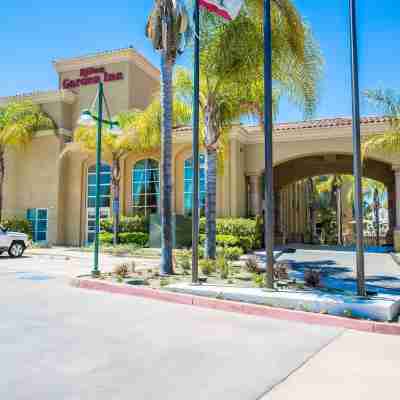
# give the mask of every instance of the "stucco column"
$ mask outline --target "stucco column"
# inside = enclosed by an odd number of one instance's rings
[[[261,180],[261,175],[248,175],[249,187],[249,211],[252,216],[261,215],[262,213],[262,203]]]
[[[395,182],[395,225],[393,238],[395,250],[396,252],[400,252],[400,166],[396,166],[392,169],[394,170]]]

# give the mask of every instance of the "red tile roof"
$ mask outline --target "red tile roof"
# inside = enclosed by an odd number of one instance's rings
[[[346,117],[340,117],[336,118],[328,118],[297,122],[281,123],[274,123],[274,131],[285,131],[302,129],[325,128],[343,127],[347,127],[352,125],[352,118]],[[378,116],[370,116],[361,118],[361,125],[383,123],[388,121],[388,117]],[[191,126],[180,125],[173,128],[177,132],[185,132],[191,129]],[[243,127],[246,128],[245,124]]]
[[[338,118],[331,118],[289,123],[278,123],[274,125],[274,131],[282,131],[302,129],[323,128],[341,127],[352,126],[352,118],[340,117]],[[386,117],[373,116],[361,118],[361,125],[370,124],[383,123],[388,120]]]

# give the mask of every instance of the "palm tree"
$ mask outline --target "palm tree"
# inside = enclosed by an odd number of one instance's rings
[[[173,97],[173,89],[172,84],[173,70],[177,57],[182,53],[186,40],[186,34],[188,31],[188,19],[184,6],[177,0],[156,0],[153,9],[148,19],[146,30],[146,36],[152,41],[154,49],[161,51],[161,93],[162,115],[161,160],[161,212],[162,234],[162,251],[161,266],[160,270],[162,275],[173,274],[172,235],[172,141]]]
[[[381,208],[385,206],[386,186],[382,183],[372,179],[364,178],[363,181],[363,191],[366,196],[372,204],[372,209],[375,231],[375,235],[376,245],[379,246],[380,244],[380,212]]]
[[[387,131],[385,133],[371,136],[366,139],[363,144],[363,149],[366,156],[370,153],[375,151],[389,155],[396,155],[400,154],[400,95],[391,90],[371,90],[365,92],[366,98],[380,111],[386,116],[389,124]]]
[[[363,144],[363,151],[365,156],[374,151],[388,155],[400,155],[400,94],[392,90],[369,90],[365,92],[366,99],[371,103],[381,112],[386,116],[388,123],[388,127],[385,133],[371,136],[366,139]]]
[[[317,182],[317,190],[320,194],[324,193],[329,195],[330,202],[330,206],[335,209],[336,218],[337,240],[338,245],[344,245],[343,234],[343,205],[344,203],[352,205],[354,201],[353,196],[354,192],[353,188],[354,184],[354,177],[350,175],[339,175],[336,174],[327,176]],[[347,197],[343,198],[343,188],[345,185],[351,188],[347,193]]]
[[[216,251],[216,196],[217,152],[223,153],[223,140],[233,123],[237,123],[244,113],[257,114],[262,122],[263,117],[263,37],[261,12],[263,0],[247,0],[249,14],[243,13],[228,25],[214,15],[203,13],[201,17],[201,85],[200,107],[202,112],[204,128],[204,142],[206,150],[206,257],[214,260]],[[314,109],[316,97],[316,82],[318,78],[318,66],[321,60],[309,34],[295,8],[289,0],[273,2],[274,59],[273,64],[273,77],[278,86],[275,92],[274,106],[276,110],[280,94],[288,94],[289,98],[299,104],[306,110]],[[191,96],[192,83],[189,75],[181,70],[177,73],[178,79],[177,90],[189,100]]]
[[[40,106],[30,101],[22,101],[20,102],[12,102],[0,107],[0,219],[1,221],[4,200],[3,187],[5,175],[5,153],[8,148],[14,148],[19,149],[28,145],[38,131],[45,129],[50,129],[54,128],[54,122],[41,110]]]

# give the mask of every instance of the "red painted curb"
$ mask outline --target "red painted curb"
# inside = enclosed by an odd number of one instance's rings
[[[146,287],[122,285],[118,285],[97,280],[78,278],[71,279],[71,285],[76,287],[113,293],[130,295],[135,296],[180,304],[191,305],[199,307],[243,314],[297,322],[342,328],[366,332],[393,335],[400,335],[400,324],[383,323],[372,321],[359,320],[329,315],[312,313],[302,311],[285,309],[247,303],[243,303],[185,294],[163,291]]]

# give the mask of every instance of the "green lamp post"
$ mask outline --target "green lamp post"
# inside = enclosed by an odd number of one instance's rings
[[[118,135],[122,133],[118,122],[112,119],[104,92],[103,82],[99,82],[98,91],[90,109],[83,110],[80,118],[78,122],[79,125],[92,127],[97,125],[96,146],[96,185],[95,208],[95,231],[94,254],[94,264],[92,272],[92,276],[99,276],[100,272],[99,267],[99,243],[100,221],[100,183],[101,161],[101,151],[102,129],[103,125],[108,128],[108,131],[113,134]],[[103,111],[105,107],[108,119],[103,119]]]

